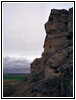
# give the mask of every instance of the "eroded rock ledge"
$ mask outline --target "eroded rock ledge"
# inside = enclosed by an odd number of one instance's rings
[[[68,11],[64,9],[61,10],[57,9],[52,9],[47,23],[45,24],[46,36],[44,44],[44,52],[42,54],[42,58],[38,58],[33,61],[31,65],[31,81],[35,83],[37,83],[32,89],[32,91],[34,91],[34,93],[32,92],[30,93],[31,95],[29,96],[47,96],[54,97],[61,96],[65,97],[73,96],[73,46],[72,42],[73,34],[73,8],[70,8]]]

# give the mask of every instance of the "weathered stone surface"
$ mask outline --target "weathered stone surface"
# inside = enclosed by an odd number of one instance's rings
[[[62,9],[52,9],[51,11],[51,15],[59,15],[64,14],[68,14],[68,11],[64,9],[60,10]]]
[[[40,72],[43,66],[42,63],[42,58],[38,59],[39,58],[35,59],[33,63],[31,65],[31,75],[36,74]]]
[[[57,30],[66,31],[66,24],[62,22],[58,22],[51,24],[51,22],[47,22],[45,25],[46,34],[47,32],[48,34],[53,30]]]
[[[59,15],[60,14],[59,10],[55,9],[52,9],[51,11],[51,15]]]
[[[71,8],[69,9],[68,22],[68,32],[72,32],[73,34],[73,8]]]
[[[57,38],[60,37],[58,38],[62,37],[66,37],[70,34],[66,31],[64,32],[62,32],[59,30],[55,31],[54,31],[47,35],[46,38],[50,39],[55,38]]]
[[[57,67],[62,64],[65,59],[67,55],[67,52],[65,51],[58,51],[57,53],[53,55],[49,58],[48,59],[46,63],[47,66]]]
[[[62,22],[66,23],[67,21],[67,15],[63,15],[65,14],[61,15],[53,15],[49,16],[49,20],[52,25],[54,22]]]
[[[56,9],[52,9],[47,23],[45,24],[46,36],[44,44],[44,51],[41,58],[35,60],[31,65],[31,80],[35,83],[31,90],[30,95],[31,96],[36,96],[41,97],[46,96],[55,97],[59,96],[60,97],[72,97],[73,95],[73,39],[73,8],[72,8],[68,11],[64,9],[60,10]],[[32,80],[34,79],[35,81]]]
[[[63,9],[64,10],[60,10],[52,9],[51,12],[51,14],[50,14],[48,22],[45,24],[45,29],[47,34],[51,33],[52,30],[57,30],[66,31],[67,30],[67,26],[68,20],[67,21],[68,17],[68,11]]]
[[[61,91],[60,93],[61,89],[61,83],[60,85],[61,81],[60,78],[56,76],[52,76],[51,78],[43,79],[37,82],[33,85],[31,85],[29,89],[28,89],[25,94],[28,98],[28,96],[31,97],[60,97],[61,95]],[[29,91],[29,92],[28,93],[28,91]]]

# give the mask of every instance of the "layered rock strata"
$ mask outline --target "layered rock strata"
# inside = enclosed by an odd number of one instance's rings
[[[73,96],[73,8],[70,8],[68,11],[64,9],[61,10],[57,9],[52,9],[47,23],[45,24],[46,36],[44,44],[44,52],[42,54],[42,58],[38,58],[33,61],[31,65],[31,80],[35,82],[39,82],[36,84],[38,85],[34,87],[36,91],[34,96],[49,96],[53,97],[60,96]],[[43,92],[36,92],[38,91],[41,86]],[[44,86],[45,87],[46,84],[49,84],[47,88],[46,89],[42,87]],[[43,89],[45,89],[45,93],[44,91]],[[50,79],[50,83],[49,81]],[[55,84],[56,82],[56,86]]]

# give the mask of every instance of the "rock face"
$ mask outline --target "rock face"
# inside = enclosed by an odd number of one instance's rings
[[[42,54],[42,58],[35,59],[33,63],[32,61],[31,68],[31,80],[37,83],[32,89],[33,92],[34,90],[34,95],[32,91],[31,94],[31,96],[44,96],[55,97],[59,96],[66,97],[72,97],[73,95],[73,46],[72,42],[73,34],[73,8],[70,8],[69,11],[68,11],[64,9],[60,10],[56,9],[52,9],[47,23],[45,24],[46,36],[44,46],[44,52]]]

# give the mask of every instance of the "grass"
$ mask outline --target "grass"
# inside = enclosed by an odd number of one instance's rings
[[[5,97],[9,97],[13,95],[21,85],[22,83],[27,82],[27,81],[29,78],[29,74],[24,75],[26,74],[19,75],[21,74],[18,75],[14,74],[13,75],[9,74],[6,75],[3,75],[3,96]]]
[[[5,76],[4,74],[3,79],[8,79],[6,80],[11,79],[20,80],[24,78],[26,76],[22,75],[9,75],[11,76],[7,75]]]
[[[18,84],[13,85],[9,84],[5,84],[7,85],[3,85],[3,96],[5,97],[9,97],[16,91],[17,85]]]

